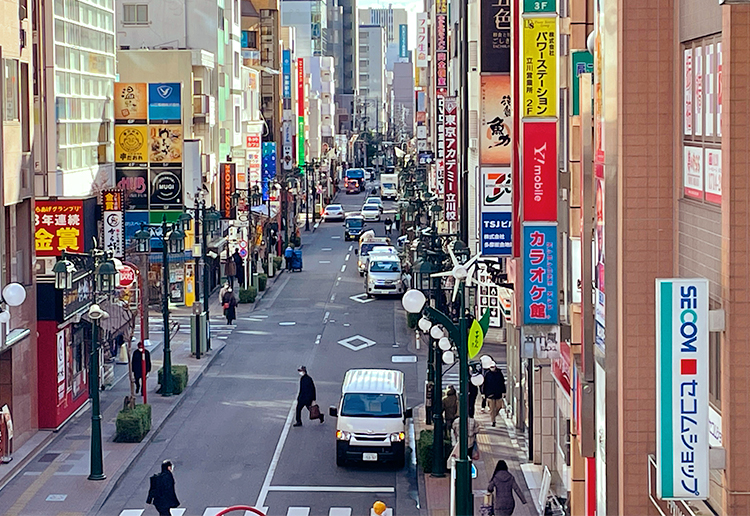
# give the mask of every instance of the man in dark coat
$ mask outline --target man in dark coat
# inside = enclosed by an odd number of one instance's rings
[[[146,503],[153,504],[156,508],[160,516],[171,516],[171,508],[177,508],[180,504],[175,491],[175,482],[173,474],[173,466],[171,462],[167,460],[161,464],[161,472],[150,477],[150,487]]]
[[[133,353],[131,363],[133,374],[135,381],[135,392],[137,395],[140,391],[142,379],[151,371],[152,364],[151,366],[150,352],[144,347],[144,343],[140,341],[137,348]],[[144,369],[144,360],[145,362],[145,372]]]
[[[484,375],[483,392],[488,401],[492,427],[496,426],[496,417],[500,410],[504,405],[504,395],[506,391],[506,386],[504,376],[494,361]]]
[[[236,249],[231,257],[235,264],[235,268],[236,278],[241,289],[244,284],[244,267],[243,260],[239,253],[239,249]]]
[[[227,320],[227,324],[231,325],[236,318],[236,312],[237,300],[234,295],[232,288],[230,286],[222,296],[222,303],[224,310],[224,314]]]
[[[293,426],[297,427],[302,426],[301,416],[302,408],[306,407],[309,412],[311,405],[316,401],[316,391],[313,379],[307,374],[306,366],[301,366],[297,369],[300,375],[300,387],[297,399],[296,412],[296,421]],[[324,416],[321,412],[320,417],[320,423],[324,423]]]

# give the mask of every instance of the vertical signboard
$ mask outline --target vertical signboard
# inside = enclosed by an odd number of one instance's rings
[[[656,420],[657,494],[659,498],[679,500],[709,498],[709,434],[708,430],[709,412],[709,331],[708,280],[703,278],[693,279],[656,279],[656,286]]]
[[[436,93],[436,115],[435,120],[436,150],[435,152],[436,168],[437,195],[442,197],[445,192],[445,103],[446,89],[438,89]]]
[[[298,162],[299,166],[303,166],[305,162],[305,85],[304,62],[302,58],[297,58],[297,93],[298,123],[297,136]]]
[[[448,88],[447,80],[448,76],[448,39],[447,30],[448,26],[447,13],[447,0],[437,0],[436,5],[435,28],[435,83],[437,88]]]
[[[419,68],[423,68],[428,66],[428,43],[427,41],[428,13],[422,12],[417,14],[417,26],[416,49],[416,66]]]
[[[105,190],[101,193],[103,216],[103,241],[105,249],[113,251],[115,257],[120,258],[124,257],[124,241],[123,192],[119,190]]]
[[[510,256],[512,253],[512,211],[496,212],[489,212],[483,211],[481,215],[481,254],[493,256]]]
[[[513,194],[512,175],[510,167],[481,167],[482,187],[481,222],[481,253],[485,255],[506,256],[512,255],[512,220]]]
[[[270,200],[270,186],[271,180],[276,176],[276,146],[275,142],[263,142],[262,147],[262,197],[264,201]]]
[[[480,164],[485,165],[510,165],[512,157],[511,133],[512,125],[511,121],[512,112],[510,86],[510,75],[482,75],[481,80],[481,108],[480,149]]]
[[[78,252],[84,252],[83,200],[37,199],[35,203],[35,229],[34,235],[36,256],[60,256],[63,250]]]
[[[282,64],[283,82],[282,94],[284,99],[291,99],[291,50],[283,50],[283,60]]]
[[[684,86],[683,109],[683,131],[685,136],[692,136],[693,132],[693,48],[688,48],[684,50]]]
[[[293,149],[293,138],[292,125],[290,121],[284,120],[282,124],[282,163],[284,170],[290,171],[294,168]]]
[[[450,222],[458,220],[458,168],[457,103],[456,97],[445,97],[445,114],[444,118],[445,136],[445,154],[444,158],[445,168],[445,203],[444,212],[446,221]]]
[[[481,72],[486,73],[502,73],[509,74],[511,69],[511,0],[481,0]]]
[[[557,176],[557,127],[555,121],[523,123],[523,217],[525,221],[557,221],[557,203],[558,199]]]
[[[523,224],[524,279],[523,277],[524,303],[523,321],[524,325],[544,324],[549,325],[557,324],[559,308],[558,303],[557,258],[557,223]]]
[[[258,185],[261,179],[261,133],[251,134],[246,136],[246,145],[248,169],[248,180],[250,185],[254,186]]]
[[[587,51],[576,51],[572,53],[572,77],[573,77],[571,90],[572,98],[572,114],[576,116],[580,115],[580,96],[579,92],[580,88],[580,81],[579,76],[584,73],[593,73],[594,68],[593,63],[593,57],[591,53]]]
[[[557,117],[557,38],[556,29],[557,21],[555,17],[542,17],[523,19],[523,117]]]
[[[235,219],[235,213],[232,196],[236,191],[235,175],[236,171],[236,167],[235,163],[228,162],[220,163],[220,210],[221,214],[224,219]]]
[[[399,24],[399,58],[408,58],[408,25],[404,24]]]

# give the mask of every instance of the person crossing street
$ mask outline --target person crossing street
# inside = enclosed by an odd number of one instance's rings
[[[314,381],[307,373],[306,366],[302,365],[298,369],[300,376],[300,387],[297,399],[296,412],[296,421],[293,426],[298,427],[302,426],[301,414],[303,406],[307,408],[311,415],[311,419],[316,419],[315,415],[313,414],[313,410],[318,409],[318,418],[321,424],[324,422],[324,415],[320,413],[315,402],[316,398],[316,391]]]

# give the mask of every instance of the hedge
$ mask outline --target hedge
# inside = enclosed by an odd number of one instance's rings
[[[274,270],[277,271],[281,270],[283,261],[283,257],[279,256],[274,256],[273,258],[274,266]]]
[[[116,420],[116,429],[115,442],[137,443],[143,439],[151,429],[151,404],[140,404],[131,409],[124,409],[118,413]]]
[[[262,273],[258,275],[258,290],[263,292],[266,288],[268,278],[267,274],[263,273]]]
[[[188,381],[188,367],[185,365],[172,365],[172,394],[180,394],[186,388]],[[162,386],[163,368],[158,369],[158,384]],[[161,388],[156,392],[161,392]]]
[[[425,474],[426,473],[431,473],[433,466],[433,430],[429,429],[421,430],[417,444],[417,459]],[[446,439],[444,442],[444,460],[448,461],[452,448],[450,440]]]
[[[239,303],[242,304],[253,303],[257,296],[257,289],[255,286],[251,286],[247,289],[240,289],[239,294]]]
[[[414,314],[410,313],[407,313],[407,323],[409,328],[411,329],[415,329],[420,318],[421,318],[421,314],[419,313]]]

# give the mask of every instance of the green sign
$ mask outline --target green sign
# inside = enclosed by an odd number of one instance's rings
[[[556,13],[556,0],[524,0],[524,13]]]
[[[572,113],[574,117],[580,114],[580,93],[579,95],[580,83],[579,76],[584,73],[593,73],[593,57],[591,53],[587,51],[576,51],[572,53],[572,75],[573,79],[572,84],[572,96],[573,103]]]
[[[298,116],[298,143],[297,147],[298,149],[298,164],[301,168],[305,163],[305,124],[303,116]]]
[[[474,320],[471,325],[468,337],[468,354],[470,359],[471,359],[478,355],[483,345],[484,332],[481,326],[477,320]]]

